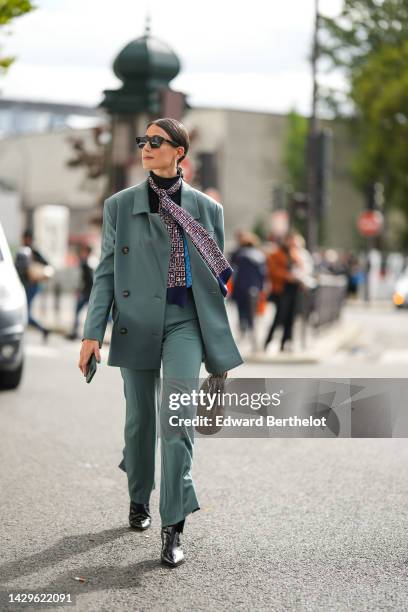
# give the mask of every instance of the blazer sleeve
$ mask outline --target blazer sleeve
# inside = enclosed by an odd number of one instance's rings
[[[94,339],[99,341],[99,348],[101,348],[106,329],[108,319],[114,296],[114,255],[116,228],[117,203],[115,198],[108,198],[104,203],[101,248],[100,260],[94,272],[92,289],[90,295],[86,318],[84,325],[83,335],[82,339]]]
[[[224,253],[224,242],[225,238],[224,233],[224,218],[223,207],[221,204],[217,203],[214,226],[214,236],[217,243],[221,251]]]

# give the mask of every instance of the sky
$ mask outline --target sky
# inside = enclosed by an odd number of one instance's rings
[[[104,89],[117,89],[121,84],[112,71],[112,61],[126,44],[144,33],[146,17],[150,13],[152,35],[167,43],[180,58],[182,71],[170,84],[173,89],[186,93],[191,106],[217,107],[283,113],[293,108],[304,114],[310,113],[311,85],[310,66],[308,60],[312,36],[315,0],[252,0],[246,4],[209,0],[199,3],[183,0],[117,0],[113,3],[107,0],[36,0],[37,10],[16,20],[1,32],[0,41],[2,55],[16,55],[17,59],[5,76],[0,76],[0,96],[32,100],[96,105],[102,100]],[[333,17],[339,14],[343,0],[320,0],[320,12]],[[341,74],[320,74],[319,79],[322,84],[342,86]]]

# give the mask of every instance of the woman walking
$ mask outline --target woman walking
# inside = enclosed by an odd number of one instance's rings
[[[288,341],[292,342],[292,334],[296,308],[296,302],[301,282],[298,275],[298,270],[303,270],[303,262],[298,251],[296,237],[295,233],[290,232],[283,240],[279,248],[268,256],[267,261],[267,267],[269,280],[272,286],[272,290],[277,297],[277,304],[274,319],[264,342],[264,350],[266,350],[273,337],[275,331],[279,326],[283,326],[283,333],[280,344],[280,351],[283,352]]]
[[[234,270],[233,281],[233,286],[231,297],[237,305],[241,338],[243,338],[248,331],[251,342],[253,352],[257,351],[257,343],[255,325],[255,314],[259,298],[259,294],[263,287],[266,275],[266,256],[260,248],[260,240],[255,234],[249,231],[241,231],[238,236],[239,244],[238,248],[231,254],[230,259],[231,264]]]
[[[162,118],[148,123],[145,135],[135,139],[142,152],[142,165],[150,174],[144,181],[110,196],[104,203],[101,258],[94,274],[94,281],[84,328],[79,367],[86,376],[90,357],[94,352],[98,361],[108,318],[112,306],[113,327],[107,365],[120,367],[126,403],[123,458],[119,466],[127,475],[130,500],[129,523],[132,528],[143,530],[151,525],[150,494],[155,487],[156,415],[158,409],[160,417],[161,476],[159,509],[161,520],[161,562],[173,567],[185,561],[180,539],[187,515],[200,509],[191,473],[194,441],[193,427],[170,427],[170,416],[182,417],[189,406],[181,414],[170,407],[170,398],[177,393],[191,391],[197,383],[202,362],[210,374],[221,374],[243,363],[230,328],[225,305],[226,284],[233,270],[224,256],[224,222],[222,205],[184,181],[180,164],[189,150],[189,136],[183,124],[171,118]],[[161,403],[159,399],[161,366],[163,383]]]

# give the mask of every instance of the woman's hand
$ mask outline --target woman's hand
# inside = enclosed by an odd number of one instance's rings
[[[83,339],[82,344],[78,366],[82,372],[86,377],[88,368],[88,363],[92,353],[95,353],[96,358],[99,364],[101,360],[98,340],[90,339]]]
[[[219,373],[213,374],[212,375],[212,376],[217,377],[223,378],[227,378],[228,372],[229,371],[224,371]]]

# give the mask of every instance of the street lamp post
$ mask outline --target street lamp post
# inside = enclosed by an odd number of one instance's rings
[[[312,73],[312,96],[311,115],[309,121],[309,127],[307,139],[306,154],[306,185],[307,201],[306,240],[308,249],[312,251],[317,247],[317,207],[316,203],[317,183],[317,140],[318,130],[317,107],[318,90],[317,75],[317,62],[319,54],[318,38],[319,18],[319,13],[318,0],[314,1],[315,13],[314,28],[311,61]]]

